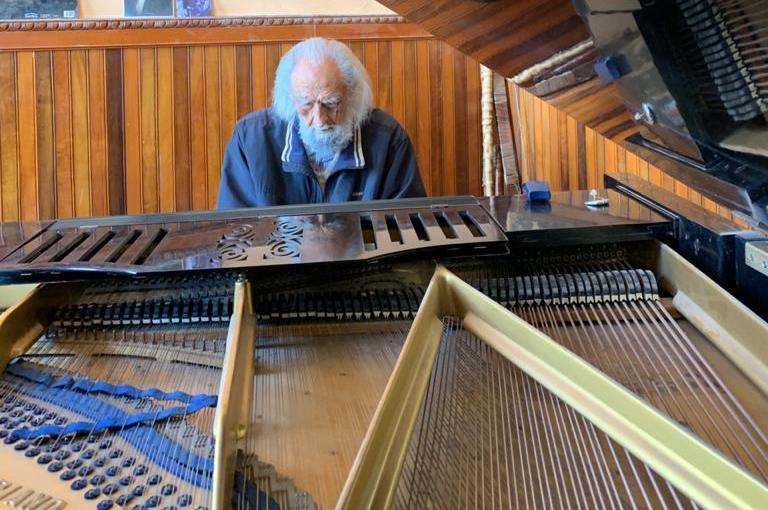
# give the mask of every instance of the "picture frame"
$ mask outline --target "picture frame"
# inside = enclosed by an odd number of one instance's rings
[[[173,17],[175,13],[174,10],[175,4],[174,0],[124,0],[124,17]]]
[[[176,0],[176,17],[208,17],[212,15],[212,0]]]
[[[0,19],[66,19],[77,18],[77,0],[3,0],[0,4]]]

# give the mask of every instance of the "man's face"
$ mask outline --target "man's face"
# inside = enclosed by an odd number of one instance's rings
[[[311,62],[306,59],[300,59],[295,65],[292,76],[292,91],[297,111],[306,127],[323,131],[334,127],[341,119],[345,89],[342,77],[337,65],[332,59],[325,59],[319,62]]]

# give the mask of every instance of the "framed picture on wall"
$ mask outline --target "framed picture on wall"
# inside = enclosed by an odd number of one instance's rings
[[[0,19],[41,19],[64,18],[77,18],[77,0],[2,0],[0,3]]]
[[[124,15],[127,17],[163,17],[174,16],[174,0],[124,0]]]
[[[204,17],[211,16],[212,8],[212,0],[176,0],[176,15],[180,17]]]

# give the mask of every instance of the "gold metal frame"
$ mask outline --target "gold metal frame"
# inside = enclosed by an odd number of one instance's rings
[[[659,243],[658,251],[657,270],[661,285],[672,294],[674,307],[713,344],[721,350],[764,394],[768,395],[768,335],[765,322],[758,316],[680,255],[666,245]]]
[[[708,508],[764,508],[768,497],[768,487],[598,370],[445,269],[439,267],[431,282],[348,478],[337,505],[339,509],[388,508],[392,506],[413,427],[416,422],[442,336],[442,319],[448,315],[463,318],[463,326],[481,339],[580,413],[701,506]]]
[[[36,287],[20,301],[6,310],[0,316],[0,374],[4,371],[10,360],[25,353],[34,342],[38,340],[52,320],[56,308],[62,306],[74,299],[83,292],[85,285],[80,283],[72,283],[64,285],[43,285]]]
[[[231,499],[234,486],[234,475],[238,440],[245,438],[250,418],[250,409],[253,391],[254,371],[255,330],[256,320],[253,312],[250,285],[244,278],[236,282],[234,291],[233,310],[228,330],[227,341],[213,431],[215,440],[214,467],[212,490],[212,510],[223,510],[231,508]]]

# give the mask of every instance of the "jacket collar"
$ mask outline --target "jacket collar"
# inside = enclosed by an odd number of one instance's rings
[[[284,145],[281,155],[281,160],[286,171],[307,170],[312,171],[299,133],[299,126],[296,116],[289,123],[286,130]],[[365,167],[365,161],[363,151],[361,128],[358,126],[355,130],[351,141],[341,152],[334,170],[351,169],[361,169]]]

